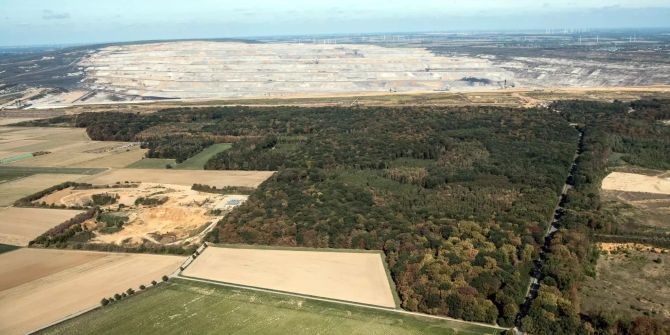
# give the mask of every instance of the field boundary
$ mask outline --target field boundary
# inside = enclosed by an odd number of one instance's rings
[[[204,242],[207,247],[213,247],[239,249],[266,250],[295,251],[318,252],[349,253],[357,253],[376,254],[380,255],[382,263],[391,291],[396,308],[401,308],[401,301],[399,297],[395,283],[393,279],[387,262],[385,253],[381,250],[353,249],[331,248],[294,247],[282,246],[253,245],[247,244],[236,244],[216,243]],[[204,247],[201,251],[205,251]]]

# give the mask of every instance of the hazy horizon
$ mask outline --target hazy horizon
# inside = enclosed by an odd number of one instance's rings
[[[454,0],[446,4],[442,1],[431,0],[405,1],[389,1],[373,0],[364,2],[351,0],[310,2],[305,0],[287,1],[279,3],[267,0],[252,0],[230,3],[210,0],[186,2],[153,0],[133,2],[127,0],[90,2],[81,0],[67,0],[51,3],[35,0],[0,0],[0,28],[4,33],[0,35],[0,46],[18,46],[84,44],[150,40],[233,38],[273,36],[384,33],[403,32],[523,31],[551,29],[637,29],[669,27],[670,4],[660,0],[580,1],[549,1],[539,2],[527,0],[509,1],[480,0],[474,1]]]

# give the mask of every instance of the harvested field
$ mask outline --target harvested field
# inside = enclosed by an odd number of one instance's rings
[[[99,259],[106,256],[106,253],[90,252],[80,252],[74,253],[67,251],[24,248],[9,255],[4,255],[0,260],[3,266],[0,278],[0,292],[67,269]],[[46,255],[50,258],[47,263],[42,257]]]
[[[140,284],[148,285],[152,279],[160,281],[161,276],[172,273],[184,259],[180,257],[142,254],[124,254],[38,249],[21,249],[0,255],[0,276],[5,282],[4,286],[12,286],[0,291],[0,334],[22,334],[50,324],[67,316],[99,305],[101,299],[131,288],[138,289]],[[18,281],[16,276],[22,276]]]
[[[23,167],[81,167],[114,168],[126,166],[142,158],[146,152],[145,148],[141,149],[137,143],[97,141],[92,141],[88,137],[84,128],[61,128],[51,127],[47,128],[33,127],[29,128],[15,127],[0,127],[0,134],[0,148],[5,156],[16,155],[22,153],[49,152],[35,157],[10,162],[4,165]]]
[[[35,208],[13,208],[0,209],[0,243],[21,246],[27,246],[29,242],[51,228],[83,212],[72,210],[49,209]]]
[[[17,200],[23,197],[37,192],[58,184],[68,181],[77,181],[86,175],[72,174],[36,174],[21,179],[0,183],[0,206],[7,206],[12,204]]]
[[[202,334],[206,333],[248,335],[254,334],[337,335],[452,335],[500,334],[499,329],[455,321],[441,320],[345,305],[341,304],[239,289],[175,279],[168,284],[153,288],[124,301],[83,315],[50,328],[39,334],[95,334],[113,331],[120,334],[178,334],[187,333]]]
[[[617,172],[613,172],[604,179],[602,183],[602,189],[607,190],[611,190],[631,192],[636,192],[660,194],[670,194],[670,177],[650,176],[639,174]]]
[[[256,187],[272,175],[274,171],[204,171],[143,169],[113,169],[111,171],[99,174],[86,179],[86,182],[97,184],[112,184],[125,181],[150,183],[173,184],[187,186],[191,186],[196,183],[222,188],[227,186]]]
[[[285,250],[209,247],[182,273],[186,276],[242,285],[361,303],[394,308],[396,304],[381,254],[372,252],[339,252],[296,250]]]

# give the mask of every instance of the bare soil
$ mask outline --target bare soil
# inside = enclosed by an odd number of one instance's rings
[[[668,177],[650,176],[639,174],[616,172],[612,172],[602,181],[602,189],[607,190],[611,190],[631,192],[636,192],[662,194],[670,194],[670,180]]]
[[[171,274],[183,261],[184,257],[141,254],[126,254],[40,249],[21,249],[0,255],[0,278],[4,281],[3,288],[0,292],[0,334],[24,334],[78,312],[97,306],[102,298],[112,296],[116,293],[121,293],[130,288],[137,290],[140,284],[150,285],[151,280],[161,281],[161,276]]]
[[[30,208],[16,208],[12,207],[10,208],[0,209],[0,243],[21,246],[27,246],[29,242],[51,228],[72,218],[83,211],[54,209]]]
[[[311,251],[208,247],[184,272],[184,275],[194,277],[224,282],[341,300],[349,301],[394,308],[395,304],[390,285],[386,274],[381,255],[377,253]]]

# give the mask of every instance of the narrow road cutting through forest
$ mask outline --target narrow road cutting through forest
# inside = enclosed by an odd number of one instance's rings
[[[579,132],[579,137],[578,144],[569,173],[560,195],[552,217],[544,238],[544,244],[540,252],[539,257],[534,263],[531,276],[524,303],[522,305],[519,314],[517,315],[515,332],[518,334],[523,334],[521,327],[521,321],[528,313],[532,303],[538,294],[542,279],[542,265],[546,260],[546,254],[548,251],[552,240],[555,234],[560,229],[560,218],[564,215],[566,198],[568,192],[574,185],[574,177],[577,167],[577,160],[583,152],[583,137],[585,133],[574,124]]]

